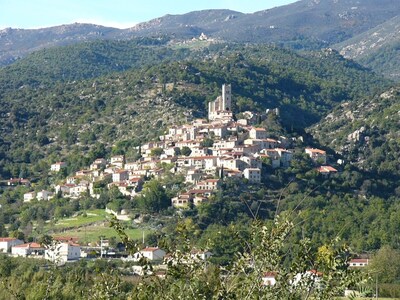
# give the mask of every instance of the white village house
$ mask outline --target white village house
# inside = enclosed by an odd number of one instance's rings
[[[135,260],[138,260],[143,257],[151,261],[160,260],[162,260],[166,254],[167,253],[163,250],[157,247],[147,247],[138,252],[133,255]]]
[[[369,262],[369,259],[359,258],[354,258],[349,261],[349,266],[355,268],[362,267],[360,268],[368,266]]]
[[[305,153],[309,155],[312,160],[317,161],[323,164],[326,164],[327,160],[326,153],[326,151],[320,149],[312,148],[306,148],[305,151]]]
[[[14,246],[11,248],[11,252],[13,256],[19,256],[23,257],[32,256],[43,256],[45,248],[41,245],[37,243],[25,243],[27,244],[22,244]]]
[[[68,165],[64,162],[57,162],[53,164],[51,164],[50,170],[54,172],[58,172],[62,170],[61,169],[66,167]]]
[[[15,246],[25,243],[23,241],[16,238],[8,237],[2,237],[4,238],[0,238],[0,252],[10,252],[12,247]]]
[[[53,192],[45,190],[42,190],[38,192],[37,191],[36,198],[38,201],[45,200],[47,201],[48,200],[52,198],[53,198],[54,194]]]
[[[34,192],[31,192],[25,193],[23,197],[24,197],[24,202],[29,202],[35,199],[36,199],[36,192],[32,191]]]
[[[261,182],[261,170],[258,168],[246,168],[243,172],[243,176],[251,182]]]
[[[276,279],[277,273],[275,272],[265,272],[263,275],[262,279],[263,285],[268,286],[274,286],[276,283]]]
[[[80,245],[77,244],[70,241],[69,242],[55,243],[52,246],[45,250],[45,258],[52,261],[60,263],[62,263],[73,260],[78,260],[81,256],[81,250]]]
[[[202,250],[193,249],[190,254],[193,259],[207,260],[208,259],[213,255],[212,252],[205,250],[204,251]]]

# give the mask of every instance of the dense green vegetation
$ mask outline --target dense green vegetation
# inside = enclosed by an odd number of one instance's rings
[[[234,299],[246,297],[250,299],[307,299],[311,296],[318,299],[332,299],[342,294],[345,287],[350,287],[366,296],[372,296],[376,288],[376,280],[380,279],[379,292],[380,296],[398,297],[398,286],[392,283],[397,281],[400,274],[399,251],[388,247],[382,248],[375,256],[372,264],[366,269],[360,270],[348,269],[349,252],[345,245],[338,245],[337,241],[321,245],[315,251],[310,240],[306,238],[299,238],[294,248],[286,239],[293,235],[292,229],[299,225],[290,221],[290,217],[282,215],[270,223],[250,222],[248,236],[239,236],[240,228],[232,228],[230,238],[222,236],[218,243],[238,240],[242,247],[235,254],[232,265],[227,268],[220,268],[212,261],[203,261],[187,253],[192,249],[189,243],[191,232],[186,230],[192,226],[185,220],[186,225],[179,225],[179,233],[176,237],[179,246],[172,249],[167,271],[160,265],[142,260],[138,262],[114,260],[85,260],[60,266],[38,259],[19,259],[2,256],[0,260],[0,285],[2,289],[0,299],[175,299]],[[262,277],[266,270],[275,270],[277,284],[271,286],[263,285]],[[137,245],[128,238],[118,224],[114,225],[125,244],[131,246],[130,250],[135,253]],[[298,275],[312,269],[321,271],[318,282],[308,276],[299,279]],[[134,271],[143,268],[143,276],[138,276]],[[163,277],[154,276],[162,271]]]
[[[391,44],[383,47],[377,51],[372,52],[364,57],[359,58],[358,61],[362,64],[372,69],[376,72],[382,74],[388,78],[395,79],[393,80],[399,81],[400,77],[399,67],[400,59],[400,41],[396,41]]]
[[[146,245],[159,245],[168,250],[182,249],[181,236],[188,247],[212,250],[214,255],[211,261],[216,266],[230,266],[237,253],[247,251],[243,241],[250,237],[252,220],[259,218],[269,224],[279,213],[291,215],[296,223],[287,239],[288,244],[297,245],[302,238],[309,239],[309,250],[314,252],[337,236],[355,253],[371,253],[387,246],[396,251],[400,248],[399,161],[399,94],[397,89],[388,90],[390,83],[351,61],[346,60],[332,50],[302,53],[268,46],[215,45],[193,52],[186,49],[174,49],[151,39],[140,42],[97,42],[38,52],[12,66],[0,70],[0,178],[5,179],[12,177],[30,178],[35,190],[47,188],[91,163],[94,159],[123,153],[129,162],[139,157],[138,148],[141,143],[158,138],[168,126],[205,116],[207,103],[219,95],[221,83],[232,83],[235,112],[251,111],[279,108],[279,116],[270,117],[259,125],[268,128],[271,137],[283,135],[296,138],[291,145],[295,153],[294,159],[287,169],[273,169],[267,159],[263,165],[263,183],[254,186],[245,180],[225,180],[222,189],[206,204],[180,211],[169,208],[171,198],[184,188],[183,178],[168,172],[163,179],[152,179],[145,184],[143,193],[131,201],[114,189],[107,190],[107,181],[95,183],[100,197],[92,200],[87,194],[75,200],[64,199],[58,195],[51,201],[23,203],[23,194],[29,190],[25,187],[2,188],[0,194],[0,236],[10,235],[32,240],[45,234],[61,220],[90,210],[108,207],[116,210],[127,209],[132,211],[132,215],[143,216],[143,228],[153,228],[146,238]],[[302,152],[305,146],[315,146],[328,150],[329,160],[340,172],[326,177],[317,173],[313,162]],[[50,164],[61,160],[67,162],[67,167],[57,174],[49,172]],[[94,274],[80,266],[76,270],[95,285]],[[360,138],[349,138],[349,134],[362,128]],[[290,255],[282,263],[287,267],[292,261]],[[399,284],[393,277],[382,283]],[[44,271],[37,276],[43,279],[50,275]],[[184,147],[178,151],[185,155],[191,154]],[[83,286],[73,286],[79,295]],[[339,157],[345,164],[334,164]],[[44,287],[33,290],[43,294]],[[127,292],[134,287],[126,283]],[[59,281],[67,280],[59,273]],[[202,143],[209,144],[213,140],[207,139]],[[160,166],[169,171],[172,166]]]
[[[311,130],[312,134],[320,140],[320,142],[329,146],[335,150],[347,161],[352,161],[357,167],[361,169],[367,180],[362,183],[366,189],[368,194],[372,194],[378,192],[384,194],[399,196],[398,183],[400,176],[400,171],[398,163],[399,159],[399,148],[400,148],[398,135],[399,127],[399,98],[400,100],[399,87],[390,89],[384,93],[376,95],[372,97],[361,98],[356,101],[348,103],[339,107],[333,111],[331,115]]]
[[[56,268],[45,261],[36,259],[17,258],[12,258],[2,255],[0,259],[0,282],[2,291],[0,294],[0,299],[63,299],[102,299],[94,297],[95,292],[97,292],[96,281],[100,282],[101,278],[110,277],[111,270],[116,266],[114,263],[108,264],[104,261],[82,261],[78,263],[70,264],[61,268]],[[127,281],[123,281],[119,287],[118,292],[127,291],[132,288],[131,284]],[[102,298],[105,299],[113,299],[111,298]]]
[[[13,64],[2,69],[1,76],[2,87],[12,86],[19,87],[24,85],[37,86],[50,84],[55,81],[70,81],[97,77],[111,73],[125,71],[132,68],[137,68],[157,64],[164,60],[181,60],[190,55],[189,49],[183,48],[174,50],[164,46],[169,40],[166,38],[140,38],[131,40],[117,41],[110,40],[81,43],[69,46],[44,49],[33,53],[23,59],[17,61]]]
[[[2,70],[0,74],[1,119],[0,174],[3,178],[16,177],[22,174],[26,177],[44,177],[49,163],[60,159],[67,160],[70,172],[81,167],[97,156],[107,155],[114,144],[117,152],[126,152],[130,158],[135,156],[133,147],[144,141],[158,137],[168,125],[181,123],[194,116],[204,116],[206,102],[215,99],[223,82],[231,82],[234,87],[235,111],[281,107],[281,121],[289,132],[302,132],[305,126],[316,122],[339,102],[352,100],[380,89],[387,83],[355,64],[342,59],[337,53],[326,51],[303,55],[273,47],[250,47],[216,45],[197,53],[205,57],[178,62],[165,62],[153,67],[134,68],[128,71],[91,79],[64,82],[59,80],[60,76],[52,77],[45,71],[31,74],[28,68],[20,68],[16,65]],[[73,61],[66,61],[65,66],[72,72],[70,78],[80,78],[90,76],[81,74],[87,67],[73,67]],[[95,60],[91,63],[92,74],[101,74],[104,70],[113,71]],[[105,53],[107,48],[101,42],[80,46],[94,51],[99,48]],[[43,60],[31,58],[27,59],[30,66],[43,66]],[[150,63],[144,55],[132,67]],[[76,48],[66,47],[64,57]],[[58,59],[48,59],[48,65],[55,64]],[[138,46],[136,53],[148,52]],[[57,52],[53,50],[53,58],[57,58]],[[131,45],[126,41],[128,50]],[[171,52],[167,49],[158,51]],[[40,55],[47,55],[45,50]]]
[[[221,269],[212,263],[193,257],[187,251],[191,249],[186,243],[189,232],[182,232],[175,239],[180,242],[178,250],[172,252],[165,278],[161,279],[154,276],[155,266],[143,259],[138,262],[108,262],[104,260],[84,261],[59,267],[40,260],[34,261],[13,259],[4,256],[0,262],[0,283],[3,292],[0,299],[149,299],[234,299],[246,297],[252,299],[266,298],[271,299],[303,299],[311,294],[320,299],[329,299],[341,292],[345,286],[357,282],[358,277],[354,271],[347,269],[348,253],[346,248],[332,244],[323,245],[316,253],[309,246],[311,241],[302,238],[298,248],[289,250],[285,242],[286,237],[290,235],[294,224],[287,219],[277,217],[274,223],[268,224],[254,221],[250,228],[251,233],[245,240],[238,238],[243,245],[242,249],[235,254],[234,262],[229,269]],[[296,279],[297,274],[302,274],[312,268],[324,271],[320,284],[309,278]],[[266,270],[277,271],[277,284],[273,286],[263,286],[262,277]],[[117,223],[115,227],[126,245],[131,245],[130,251],[136,252],[135,244],[125,236],[124,232]],[[139,277],[132,272],[134,264],[141,266],[144,273]],[[289,254],[292,261],[288,264],[283,263]]]

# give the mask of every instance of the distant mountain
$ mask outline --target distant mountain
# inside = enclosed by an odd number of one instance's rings
[[[59,81],[63,82],[89,78],[94,78],[116,72],[120,72],[132,68],[144,67],[150,65],[158,64],[165,60],[175,61],[185,59],[189,54],[193,56],[197,52],[191,51],[187,48],[182,48],[174,50],[170,47],[163,47],[168,40],[145,38],[136,38],[128,40],[98,40],[71,45],[39,50],[3,68],[0,77],[7,78],[8,83],[16,86],[31,85],[42,85],[50,82]],[[14,76],[17,72],[18,76]]]
[[[334,46],[344,57],[352,59],[358,59],[369,56],[371,53],[375,52],[381,48],[389,45],[397,43],[400,39],[400,16],[397,16],[363,33],[345,41]]]
[[[189,39],[199,36],[202,32],[210,37],[225,41],[259,43],[275,43],[296,48],[307,48],[315,49],[341,42],[377,26],[400,14],[400,6],[396,0],[302,0],[292,4],[250,14],[246,14],[229,10],[210,10],[196,11],[181,15],[168,15],[138,24],[132,28],[123,30],[88,24],[75,24],[32,30],[14,29],[10,28],[0,31],[0,65],[8,64],[29,53],[40,49],[98,39],[129,39],[133,37],[166,35],[180,39]]]
[[[376,72],[381,73],[390,78],[395,79],[400,79],[400,16],[397,16],[384,23],[355,37],[338,44],[334,46],[344,57],[356,60],[362,64],[375,70]]]
[[[118,29],[89,24],[84,24],[74,23],[74,24],[38,29],[17,29],[7,28],[0,31],[0,64],[6,64],[12,62],[16,59],[26,56],[27,54],[40,49],[72,44],[91,40],[112,38],[120,30]]]
[[[125,30],[137,36],[160,35],[172,35],[179,37],[189,38],[198,36],[203,32],[210,36],[217,36],[217,33],[223,31],[232,24],[232,21],[243,18],[245,14],[236,11],[219,9],[220,10],[209,10],[195,11],[180,15],[166,15],[162,17],[151,20],[147,22],[141,23],[127,30]]]
[[[250,14],[246,14],[225,10],[207,10],[180,15],[169,15],[139,24],[131,29],[137,35],[144,35],[157,33],[172,34],[188,37],[203,32],[210,36],[229,41],[246,42],[261,42],[292,43],[297,40],[305,39],[309,42],[314,39],[321,44],[330,44],[342,41],[376,26],[399,14],[400,8],[397,0],[302,0],[292,4]]]
[[[400,40],[392,44],[390,44],[381,48],[367,56],[359,59],[359,63],[372,69],[376,72],[382,74],[387,77],[398,82],[400,81]]]

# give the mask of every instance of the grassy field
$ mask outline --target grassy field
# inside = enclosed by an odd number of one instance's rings
[[[107,215],[108,215],[105,211],[101,209],[96,209],[98,210],[91,210],[83,212],[79,216],[66,218],[59,220],[58,221],[55,226],[58,229],[83,226],[97,222],[106,221],[107,219]]]
[[[108,223],[109,216],[105,211],[101,209],[89,210],[81,213],[74,217],[70,217],[58,220],[55,225],[47,224],[44,231],[53,236],[62,237],[73,237],[78,238],[81,244],[84,245],[88,243],[94,243],[99,241],[101,236],[106,239],[113,237],[119,239],[115,230],[109,227],[109,221]],[[126,232],[131,239],[141,239],[144,232],[145,236],[150,232],[150,230],[137,228],[139,229],[127,229]]]
[[[71,229],[55,234],[55,236],[64,237],[74,237],[78,238],[81,244],[93,243],[99,241],[102,235],[106,240],[112,237],[116,237],[118,241],[119,239],[116,232],[113,228],[108,227],[108,224],[103,225],[82,227],[74,229]],[[127,229],[126,232],[131,239],[141,239],[143,234],[147,235],[150,231],[149,230],[135,229]]]

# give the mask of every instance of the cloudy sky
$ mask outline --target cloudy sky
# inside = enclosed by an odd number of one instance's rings
[[[139,23],[168,14],[181,14],[196,10],[211,9],[229,9],[246,13],[250,13],[295,2],[297,0],[110,0],[0,0],[0,30],[7,27],[18,28],[37,28],[46,27],[77,22],[84,23],[90,23],[120,28],[127,28]]]

